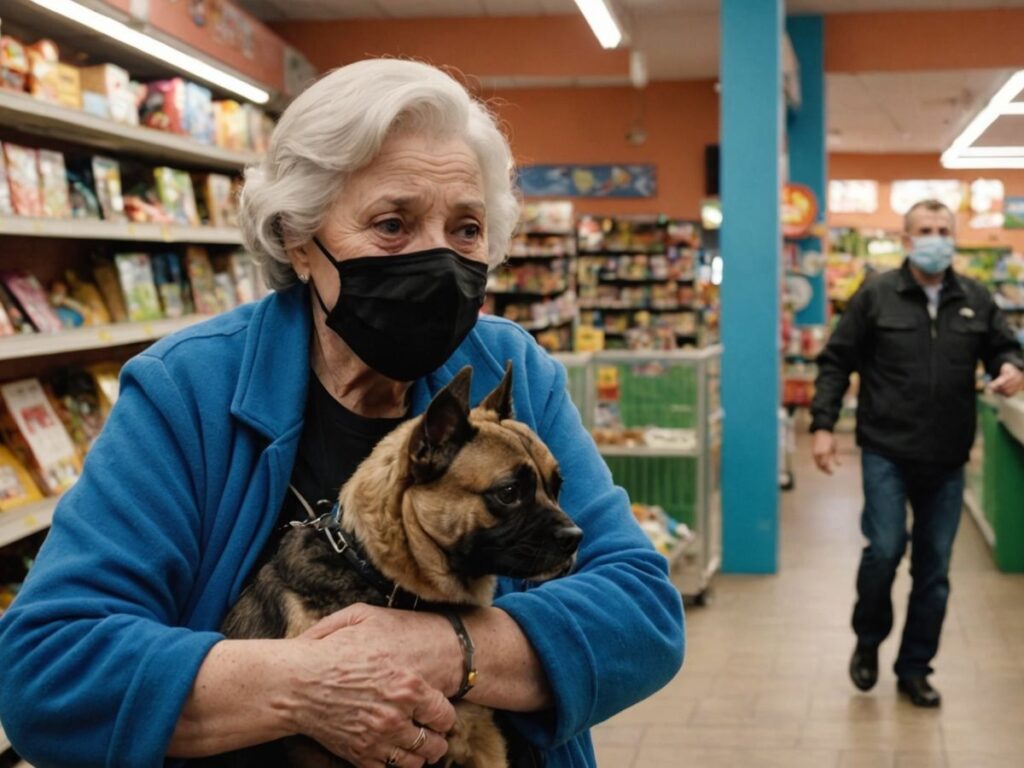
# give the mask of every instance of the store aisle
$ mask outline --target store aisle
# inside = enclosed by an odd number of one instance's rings
[[[812,467],[808,440],[802,437],[796,458],[797,489],[783,495],[780,574],[774,577],[719,576],[712,606],[688,610],[688,650],[683,672],[662,692],[596,729],[595,738],[601,768],[758,768],[764,766],[792,768],[1020,768],[1024,761],[1024,577],[1002,575],[995,568],[972,521],[965,515],[955,548],[950,606],[933,681],[944,697],[942,710],[918,710],[897,697],[891,668],[899,638],[894,635],[882,646],[880,680],[874,691],[861,695],[851,684],[845,672],[854,641],[849,621],[859,547],[859,456],[848,437],[841,443],[843,466],[834,478],[825,478]],[[909,582],[906,559],[895,586],[897,626],[901,628]]]

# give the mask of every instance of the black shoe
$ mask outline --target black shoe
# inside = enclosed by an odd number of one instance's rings
[[[857,645],[850,661],[849,674],[854,684],[860,691],[867,691],[874,687],[878,678],[878,648],[870,648]]]
[[[925,676],[898,679],[897,689],[908,696],[912,704],[918,707],[931,708],[939,707],[941,703],[941,694],[932,687]]]

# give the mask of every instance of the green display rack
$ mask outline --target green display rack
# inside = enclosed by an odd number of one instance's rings
[[[969,509],[986,539],[992,547],[995,561],[1001,572],[1024,573],[1024,400],[984,396],[979,401],[979,430],[983,452],[979,482],[974,483],[967,498]]]

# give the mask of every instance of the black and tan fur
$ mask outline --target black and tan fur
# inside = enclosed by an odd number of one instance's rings
[[[356,536],[367,557],[385,577],[426,602],[471,607],[490,605],[498,575],[542,581],[570,571],[581,534],[557,503],[561,480],[556,460],[534,432],[512,418],[511,365],[501,383],[475,409],[468,408],[471,368],[465,368],[434,398],[424,415],[404,423],[381,441],[341,490],[341,527]],[[296,637],[325,616],[357,602],[384,605],[384,598],[352,571],[319,531],[304,527],[286,532],[275,556],[263,566],[224,621],[224,633],[233,638]],[[449,736],[449,751],[443,765],[457,764],[469,768],[502,768],[506,765],[505,744],[489,709],[458,701],[456,727]],[[290,740],[289,762],[322,765],[348,765],[308,740]],[[309,760],[319,750],[321,760]]]

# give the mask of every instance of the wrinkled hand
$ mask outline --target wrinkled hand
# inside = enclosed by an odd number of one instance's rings
[[[443,735],[455,725],[455,710],[442,691],[427,681],[414,661],[440,651],[440,627],[416,617],[425,617],[447,623],[443,617],[357,605],[327,617],[295,640],[301,645],[301,658],[297,665],[297,730],[359,768],[380,768],[398,749],[396,763],[403,768],[417,768],[437,761],[448,751]],[[426,738],[413,752],[409,748],[417,743],[421,726],[426,728]]]
[[[1014,396],[1024,388],[1024,374],[1020,369],[1009,363],[1005,363],[1001,366],[999,376],[991,381],[988,388],[991,392],[1009,397]]]
[[[837,442],[832,432],[825,430],[818,430],[813,433],[813,457],[818,468],[826,474],[832,475],[834,471],[833,466],[837,467],[841,465],[837,452]]]

